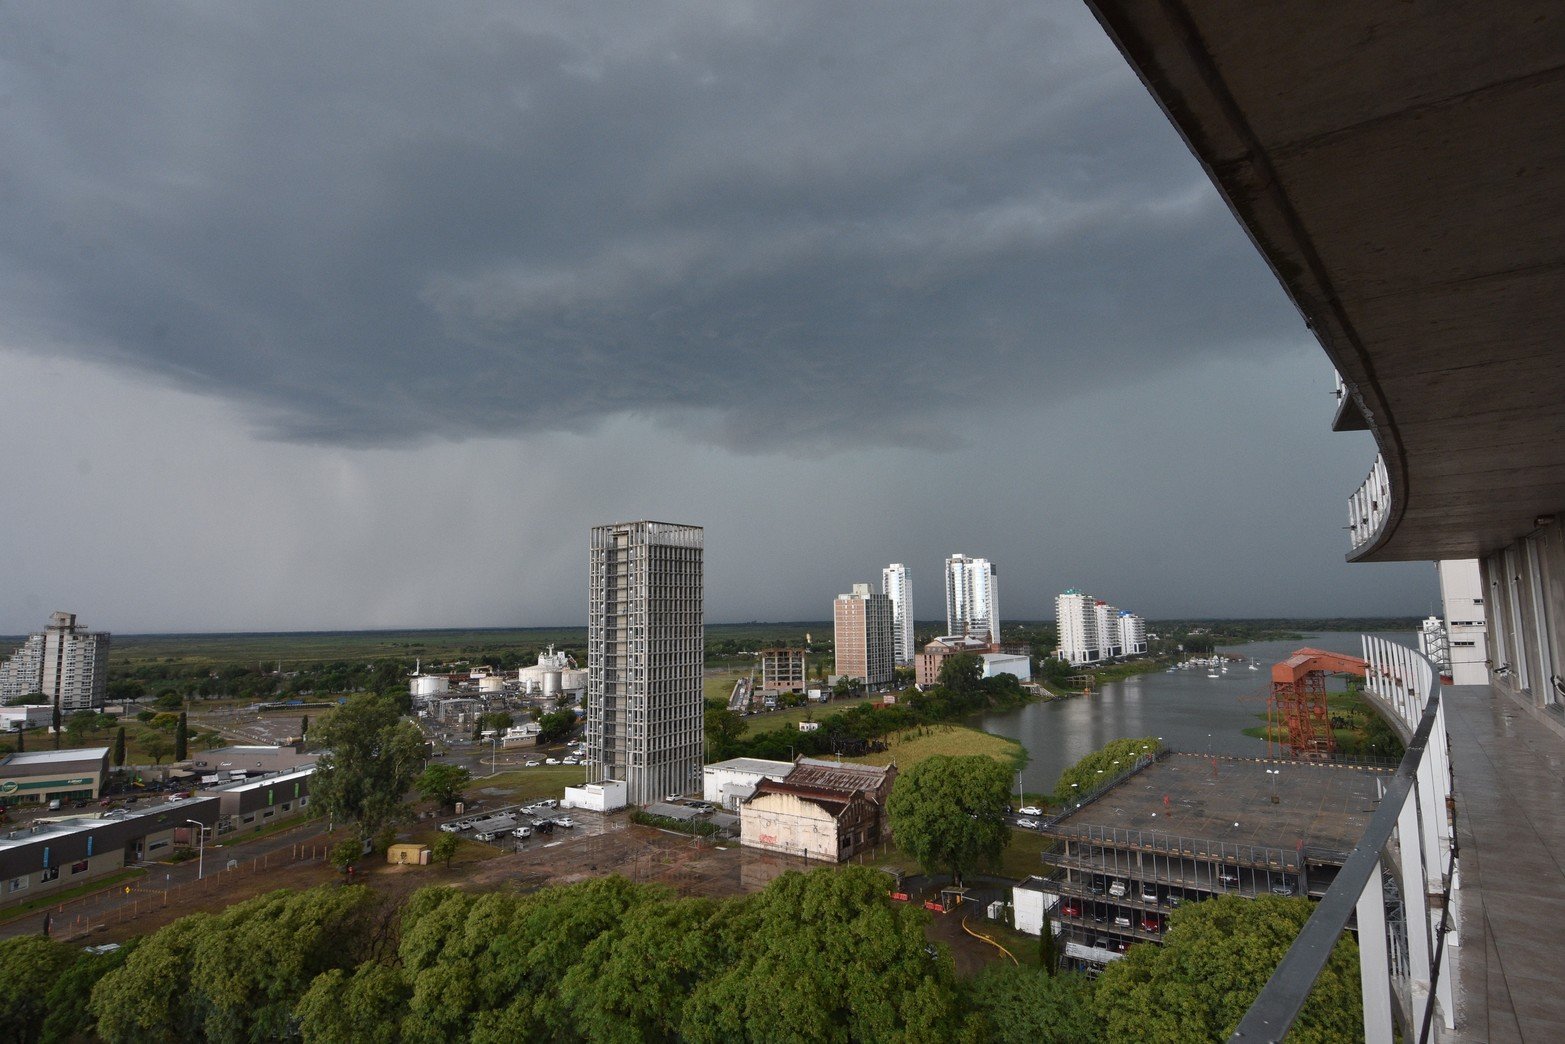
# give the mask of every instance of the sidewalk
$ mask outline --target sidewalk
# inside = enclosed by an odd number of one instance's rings
[[[1565,990],[1560,989],[1560,962],[1565,953],[1565,740],[1504,694],[1483,686],[1451,686],[1444,691],[1454,773],[1463,911],[1459,947],[1449,952],[1454,959],[1457,1030],[1438,1039],[1462,1042],[1555,1042],[1565,1040]]]

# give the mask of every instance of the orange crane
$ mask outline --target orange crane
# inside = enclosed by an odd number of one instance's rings
[[[1312,648],[1302,648],[1272,668],[1272,693],[1268,703],[1268,742],[1270,755],[1273,741],[1278,745],[1276,756],[1280,756],[1285,745],[1288,757],[1307,760],[1326,760],[1335,753],[1335,741],[1327,702],[1326,681],[1327,674],[1349,674],[1365,677],[1368,667],[1367,660]],[[1280,731],[1286,739],[1276,739]]]

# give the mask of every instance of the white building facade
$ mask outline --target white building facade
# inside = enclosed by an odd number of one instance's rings
[[[1097,625],[1096,600],[1073,587],[1056,597],[1056,617],[1059,647],[1056,652],[1057,657],[1077,666],[1097,662],[1100,658]]]
[[[1146,625],[1143,617],[1128,611],[1121,611],[1118,620],[1121,654],[1126,656],[1143,655],[1148,651]]]
[[[882,593],[890,599],[893,616],[893,637],[895,662],[897,666],[911,666],[918,651],[915,646],[912,593],[907,566],[900,563],[892,563],[883,569],[882,584]]]
[[[970,558],[962,554],[954,554],[946,560],[945,579],[948,635],[966,635],[996,643],[1000,642],[1000,617],[998,607],[998,589],[997,570],[987,559]]]
[[[704,648],[703,611],[703,528],[647,520],[594,527],[590,547],[587,758],[589,780],[623,780],[629,803],[643,804],[692,791],[700,782],[703,739],[702,674]]]
[[[8,701],[41,691],[44,648],[44,634],[38,633],[29,636],[23,644],[15,649],[9,658],[0,664],[0,702]]]
[[[77,624],[74,613],[54,612],[43,632],[31,635],[0,668],[0,701],[39,692],[52,704],[58,702],[62,715],[78,711],[101,709],[104,704],[110,636],[107,632],[92,632]]]
[[[1485,594],[1479,562],[1475,559],[1441,561],[1436,565],[1441,591],[1452,681],[1458,685],[1482,685],[1489,683],[1487,624]]]
[[[1118,608],[1098,599],[1094,604],[1095,621],[1098,638],[1100,660],[1114,658],[1122,655],[1119,625],[1119,612]]]

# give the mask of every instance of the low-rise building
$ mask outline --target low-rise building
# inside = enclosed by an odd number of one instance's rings
[[[843,862],[891,837],[884,807],[896,774],[896,766],[875,766],[829,762],[801,757],[783,780],[763,778],[756,785],[754,792],[740,803],[740,840],[746,846],[833,862]]]
[[[927,688],[938,682],[940,670],[946,657],[959,653],[971,653],[977,655],[999,652],[994,646],[980,638],[962,635],[939,636],[926,645],[917,658],[915,681],[920,688]]]
[[[214,827],[219,817],[217,797],[196,797],[169,802],[149,803],[139,808],[119,809],[100,815],[67,817],[56,821],[42,822],[0,834],[0,902],[22,901],[71,887],[122,869],[126,865],[171,854],[177,840],[195,843],[191,827],[198,824],[203,831]]]
[[[109,770],[110,747],[99,747],[13,753],[0,758],[0,803],[46,803],[54,800],[77,801],[97,799],[103,789]]]
[[[732,810],[737,809],[741,801],[749,796],[762,779],[782,780],[793,768],[793,763],[754,758],[737,758],[703,766],[703,800],[716,806]]]
[[[562,808],[577,808],[600,812],[610,812],[625,808],[628,800],[628,789],[625,781],[611,780],[601,780],[586,783],[578,787],[566,787],[561,804]]]
[[[1010,674],[1016,677],[1019,681],[1026,682],[1031,680],[1031,660],[1029,656],[1019,656],[1002,653],[986,653],[981,656],[983,663],[981,677],[992,678],[1004,674]]]
[[[194,753],[191,759],[191,768],[202,775],[222,774],[229,775],[238,773],[261,774],[288,771],[317,762],[319,754],[304,752],[302,743],[277,745],[235,745]]]
[[[219,809],[226,829],[243,832],[260,830],[282,820],[302,816],[309,806],[310,783],[316,767],[310,764],[294,770],[279,772],[239,781],[201,787],[199,794],[219,799]]]
[[[1159,943],[1172,908],[1220,895],[1292,895],[1319,898],[1330,885],[1367,826],[1390,770],[1350,764],[1268,760],[1173,753],[1058,818],[1045,822],[1043,832],[1052,845],[1043,858],[1058,869],[1012,890],[1017,928],[1037,934],[1044,909],[1058,926],[1066,965],[1088,970],[1111,961],[1137,943]]]
[[[759,691],[764,694],[775,694],[804,691],[807,685],[807,655],[804,649],[772,648],[760,651],[762,679]]]

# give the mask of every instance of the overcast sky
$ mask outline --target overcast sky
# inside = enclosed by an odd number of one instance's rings
[[[1330,434],[1330,364],[1160,112],[1080,3],[605,2],[589,4],[173,3],[79,6],[39,1],[0,6],[0,633],[25,632],[64,608],[98,629],[134,631],[547,625],[584,623],[588,527],[645,517],[705,525],[708,621],[824,619],[833,596],[895,560],[910,564],[919,619],[942,617],[941,566],[951,552],[990,557],[1000,569],[1002,617],[1051,617],[1054,593],[1074,585],[1151,616],[1426,614],[1436,593],[1428,564],[1346,566],[1345,504],[1375,455],[1369,436]]]

